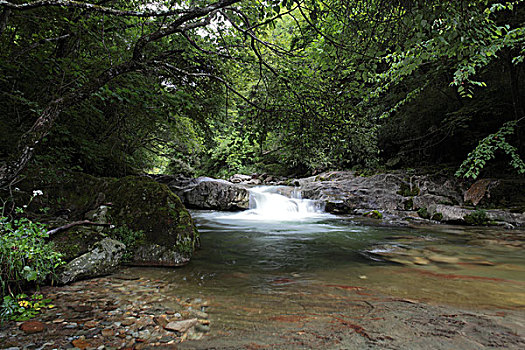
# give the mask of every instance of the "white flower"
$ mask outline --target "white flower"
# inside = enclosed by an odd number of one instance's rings
[[[43,192],[40,190],[34,190],[33,192],[33,196],[35,197],[39,195],[43,195]]]

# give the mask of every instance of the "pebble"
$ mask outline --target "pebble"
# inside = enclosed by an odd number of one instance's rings
[[[43,332],[46,327],[42,322],[36,321],[26,321],[20,325],[20,329],[27,334],[31,334]]]
[[[198,319],[196,318],[192,318],[194,319],[191,319],[180,321],[171,322],[167,324],[164,328],[167,330],[181,332],[179,333],[183,333],[185,332],[198,323]]]
[[[63,328],[70,329],[74,329],[78,327],[78,324],[74,322],[70,323],[69,323]]]

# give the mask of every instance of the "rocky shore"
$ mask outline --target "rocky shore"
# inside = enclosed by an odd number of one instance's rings
[[[161,281],[118,274],[107,277],[81,281],[62,287],[46,287],[42,291],[55,307],[46,311],[33,320],[22,322],[10,322],[0,327],[0,349],[18,350],[27,349],[138,349],[136,350],[153,348],[176,349],[176,345],[184,340],[199,339],[210,330],[210,321],[205,309],[209,306],[206,300],[180,297],[176,299],[171,298],[167,299],[166,291],[173,287]]]

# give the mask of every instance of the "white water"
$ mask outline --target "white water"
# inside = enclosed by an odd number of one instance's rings
[[[267,221],[300,221],[327,216],[322,205],[317,201],[301,198],[301,193],[297,190],[291,190],[285,187],[273,186],[260,186],[250,189],[250,209],[242,212],[227,216],[227,219]],[[287,192],[288,196],[282,195]]]

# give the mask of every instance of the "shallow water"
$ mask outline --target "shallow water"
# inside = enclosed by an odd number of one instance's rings
[[[201,235],[202,247],[186,267],[174,269],[155,269],[135,268],[128,271],[134,275],[158,279],[167,284],[165,303],[187,297],[189,303],[208,313],[213,324],[211,333],[201,340],[184,343],[183,349],[234,349],[243,348],[286,349],[411,348],[415,349],[442,348],[478,349],[499,344],[510,349],[520,348],[525,342],[525,232],[498,229],[443,226],[399,227],[383,227],[378,220],[329,215],[321,212],[318,207],[310,206],[310,213],[285,213],[287,207],[273,219],[270,210],[262,214],[256,212],[230,213],[207,211],[191,211]]]
[[[179,291],[187,290],[189,295],[197,289],[202,295],[245,297],[251,299],[255,294],[259,295],[317,289],[324,286],[351,286],[396,297],[473,308],[525,308],[525,253],[522,247],[509,244],[524,236],[522,232],[483,228],[474,228],[442,226],[411,228],[378,227],[362,224],[349,217],[320,214],[298,220],[272,221],[250,220],[248,215],[239,219],[239,214],[208,211],[192,211],[201,235],[202,245],[188,266],[176,270],[154,269],[137,269],[136,273],[162,278],[176,285]],[[404,247],[411,253],[401,264],[378,260],[378,256],[367,254],[367,250],[389,249],[391,247]],[[413,264],[410,259],[425,255],[452,258],[453,262],[428,262],[424,265]]]

